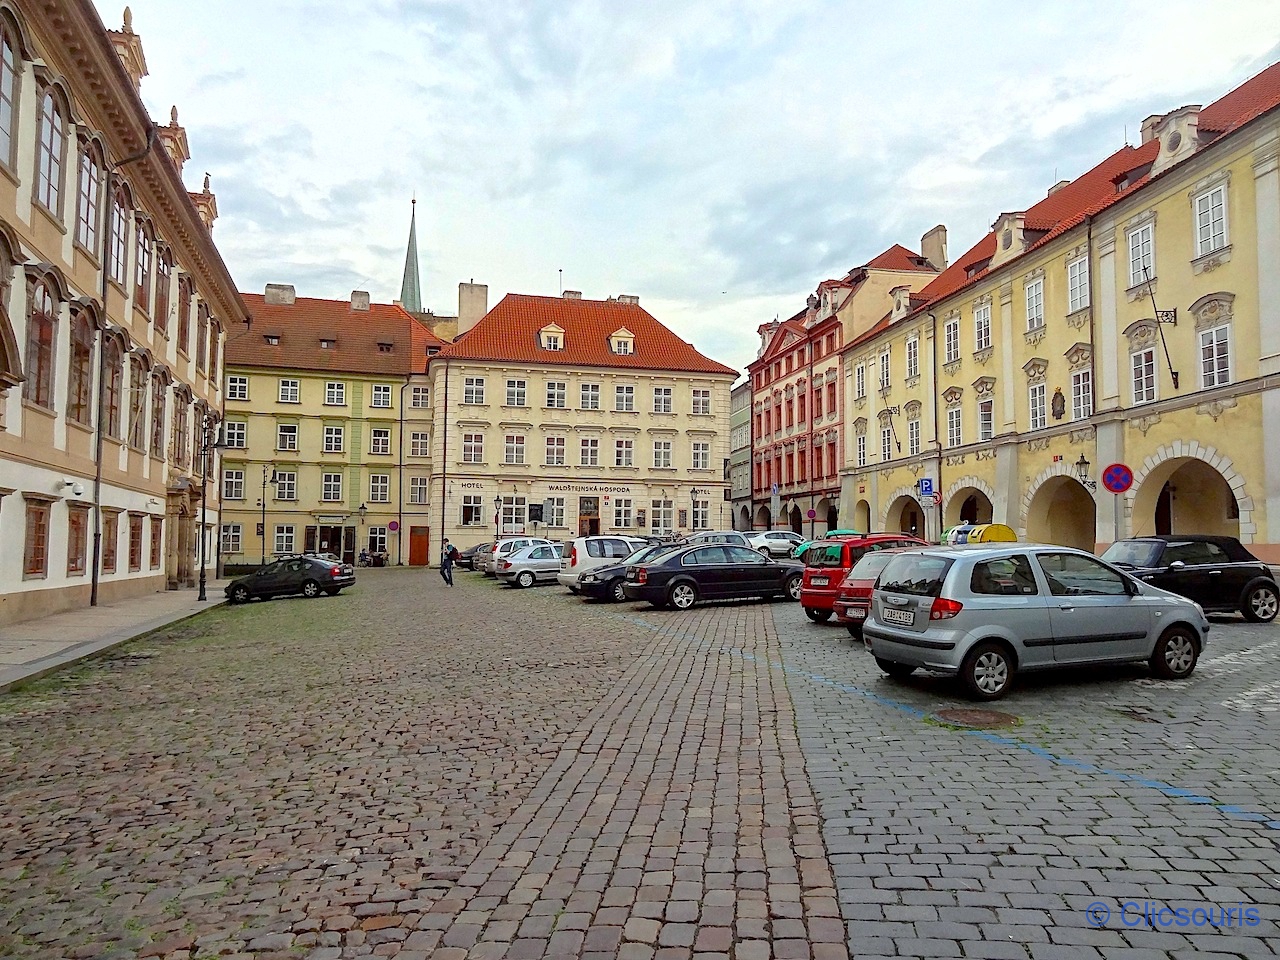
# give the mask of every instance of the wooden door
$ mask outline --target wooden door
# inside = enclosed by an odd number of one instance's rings
[[[429,528],[425,526],[411,526],[409,540],[409,566],[428,566],[430,556],[429,543]]]

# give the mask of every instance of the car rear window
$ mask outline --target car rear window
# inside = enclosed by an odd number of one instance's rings
[[[880,551],[875,551],[864,555],[851,569],[849,575],[851,579],[869,580],[877,577],[894,557],[893,554]]]
[[[944,579],[953,561],[948,558],[921,554],[902,554],[893,556],[879,577],[878,589],[892,593],[932,597],[940,596]]]
[[[844,545],[839,543],[824,543],[811,546],[805,551],[804,562],[806,566],[817,568],[838,568],[843,566],[843,557]]]

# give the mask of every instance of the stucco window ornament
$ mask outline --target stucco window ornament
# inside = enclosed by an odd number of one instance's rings
[[[855,408],[860,410],[864,408],[867,404],[867,396],[855,398]]]
[[[963,393],[963,388],[958,386],[952,386],[942,393],[942,397],[945,403],[949,406],[954,406],[960,404]]]
[[[1128,338],[1131,352],[1154,344],[1157,340],[1158,330],[1156,322],[1151,318],[1136,321],[1125,328],[1123,334]]]
[[[959,466],[965,464],[966,460],[966,454],[953,454],[945,456],[945,466]]]
[[[1161,416],[1158,412],[1136,418],[1132,421],[1134,426],[1145,436],[1151,427],[1161,422]]]
[[[976,309],[986,305],[991,305],[993,301],[993,296],[989,293],[977,297],[972,304],[973,309]],[[959,317],[958,313],[953,316]]]
[[[946,375],[951,376],[958,374],[962,367],[963,359],[959,358],[943,365],[943,370]]]
[[[1050,438],[1046,437],[1040,437],[1031,439],[1027,441],[1027,449],[1032,452],[1038,452],[1048,449],[1050,442]]]
[[[865,435],[867,430],[868,422],[866,417],[859,417],[854,422],[855,435]]]
[[[881,410],[877,415],[882,426],[888,425],[892,419],[893,413],[892,409],[887,408]]]
[[[904,405],[904,415],[909,419],[914,419],[920,416],[922,409],[922,402],[918,400],[913,400]]]
[[[1226,263],[1231,262],[1233,246],[1228,245],[1191,261],[1193,275],[1199,275],[1211,272]]]
[[[920,377],[917,373],[917,375],[903,379],[904,387],[908,389],[912,389],[919,385]]]
[[[1069,435],[1070,443],[1075,444],[1087,443],[1093,440],[1096,434],[1095,427],[1090,425],[1085,427],[1072,430]]]
[[[1023,365],[1023,369],[1027,376],[1029,384],[1033,384],[1043,383],[1046,378],[1048,362],[1045,358],[1034,357]]]
[[[995,459],[996,453],[994,449],[989,447],[976,451],[975,458],[980,461],[992,459]]]
[[[1088,248],[1086,243],[1081,243],[1069,250],[1062,262],[1064,273],[1067,269],[1069,264],[1084,254]]]
[[[1074,329],[1080,329],[1087,325],[1091,316],[1091,307],[1087,306],[1083,308],[1067,315],[1065,321],[1068,326]]]
[[[980,399],[988,397],[993,394],[996,378],[989,376],[983,376],[975,380],[972,385],[974,389],[976,396]]]
[[[994,351],[994,347],[986,347],[973,353],[973,358],[976,364],[980,366],[984,366],[989,362],[993,355]]]
[[[1024,278],[1024,285],[1035,281],[1044,277],[1045,273],[1044,267],[1040,266],[1028,272]]]
[[[1197,330],[1207,329],[1230,323],[1233,317],[1233,304],[1235,294],[1227,292],[1218,292],[1209,294],[1199,299],[1191,305],[1190,311],[1195,319],[1195,326]]]
[[[1092,363],[1092,346],[1085,342],[1075,342],[1064,354],[1070,369],[1074,371],[1089,367]]]
[[[1044,340],[1047,333],[1047,325],[1042,325],[1034,329],[1024,333],[1024,340],[1027,345],[1032,346],[1036,346]]]
[[[1196,405],[1196,414],[1210,416],[1215,423],[1229,409],[1235,408],[1238,402],[1236,398],[1227,397]]]

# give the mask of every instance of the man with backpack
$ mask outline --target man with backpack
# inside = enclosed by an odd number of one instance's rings
[[[443,542],[441,559],[440,564],[440,574],[444,582],[451,587],[453,586],[453,576],[452,572],[454,564],[460,553],[457,550],[446,537]]]

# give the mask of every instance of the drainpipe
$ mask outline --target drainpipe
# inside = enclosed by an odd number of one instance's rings
[[[441,468],[441,483],[440,498],[441,514],[440,537],[439,546],[442,546],[446,528],[447,501],[446,497],[448,478],[448,426],[449,404],[449,384],[450,362],[446,359],[445,364],[443,408],[443,422]]]
[[[810,503],[810,510],[815,510],[814,491],[814,446],[815,440],[812,404],[814,386],[813,381],[814,371],[813,358],[814,350],[811,330],[807,346],[808,362],[808,387],[810,395],[806,410],[809,436],[808,453],[809,464],[808,475],[808,480]],[[811,541],[815,539],[815,519],[810,519],[809,524],[810,528],[809,537]]]
[[[405,535],[403,506],[405,493],[404,484],[404,443],[405,421],[405,390],[410,385],[412,373],[406,375],[406,379],[400,390],[398,455],[397,474],[398,478],[397,519],[398,524],[397,535],[397,565],[403,565],[403,540]]]
[[[938,417],[939,407],[937,344],[937,321],[936,314],[930,312],[929,317],[932,324],[932,344],[931,355],[933,386],[932,392],[934,445],[937,452],[937,484],[934,491],[940,494],[942,489],[942,477],[943,457]],[[937,529],[938,541],[941,542],[943,529],[943,505],[939,502],[936,509],[937,519]]]
[[[94,526],[90,602],[90,606],[98,606],[102,527],[102,508],[101,497],[104,442],[104,412],[106,365],[105,356],[105,327],[108,321],[107,302],[109,287],[109,259],[115,207],[112,195],[114,173],[121,168],[140,160],[149,154],[156,140],[157,130],[152,123],[147,129],[146,142],[142,150],[113,164],[106,165],[104,180],[104,216],[101,269],[102,328],[98,336],[98,350],[96,402],[95,471],[93,489]]]

